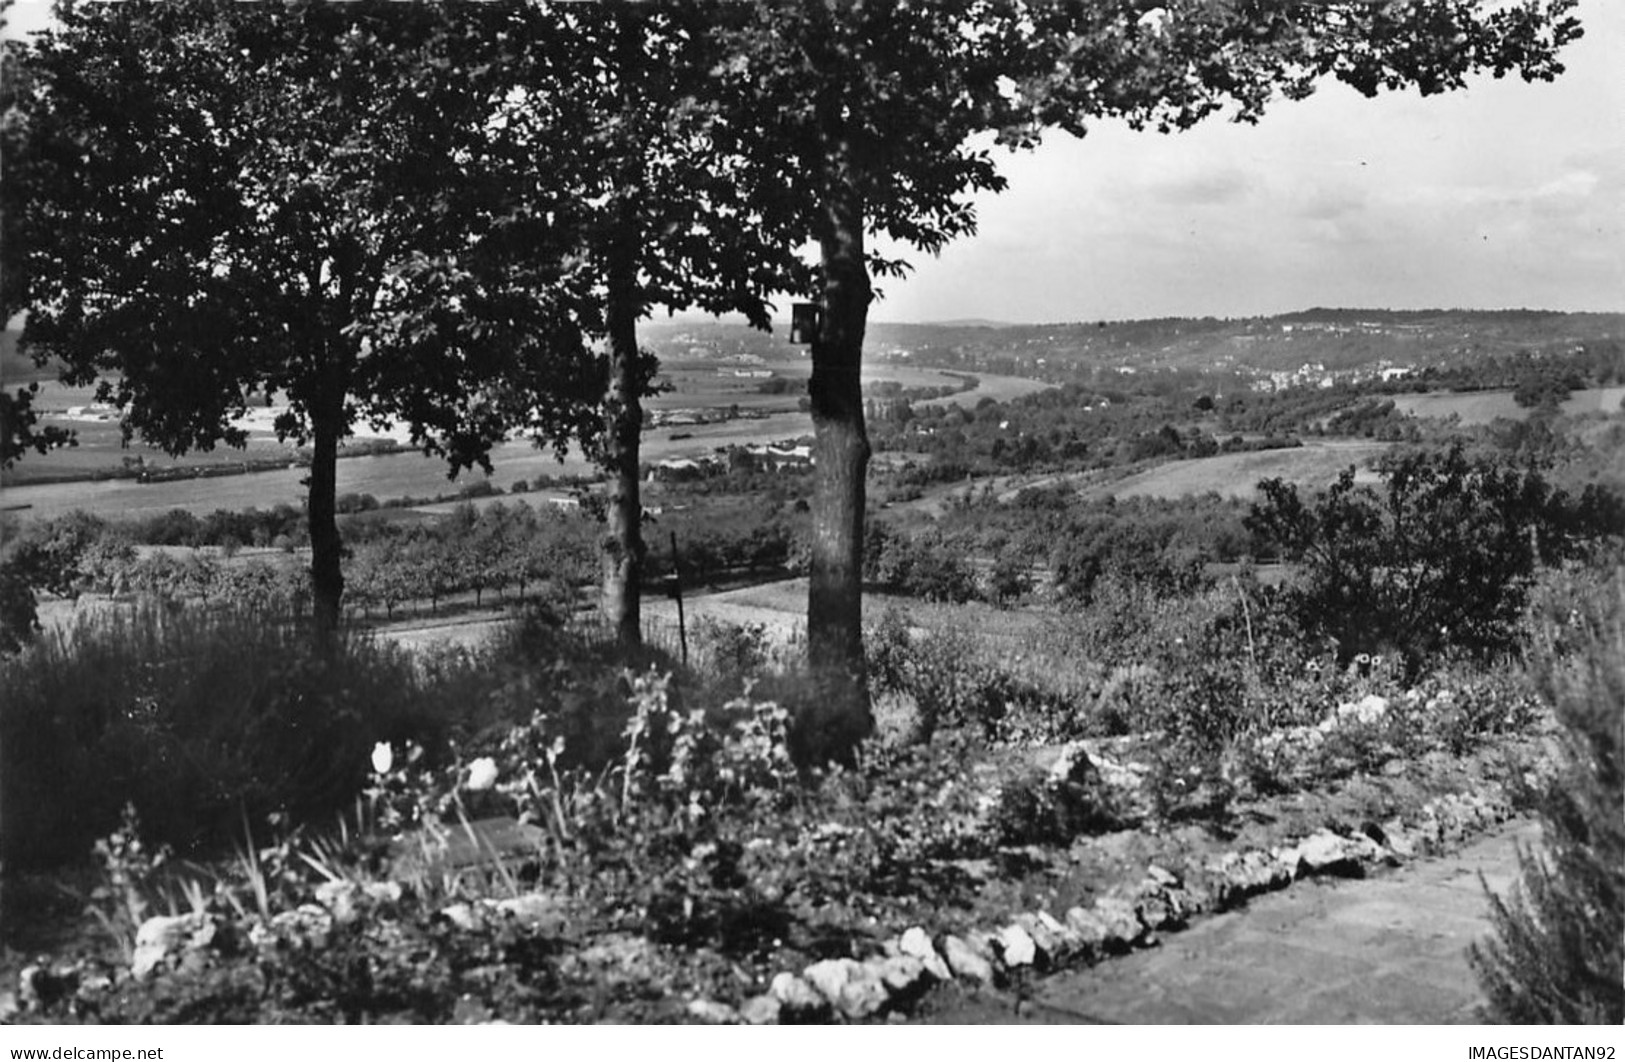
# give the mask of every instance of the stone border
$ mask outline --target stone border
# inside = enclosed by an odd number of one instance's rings
[[[936,936],[917,925],[881,944],[881,954],[865,959],[829,959],[773,976],[769,990],[736,1006],[703,997],[688,1001],[687,1015],[701,1022],[759,1024],[858,1021],[905,1013],[935,986],[949,981],[995,987],[1026,970],[1056,971],[1157,944],[1157,933],[1182,929],[1192,918],[1233,908],[1251,896],[1287,887],[1298,878],[1364,875],[1370,866],[1397,866],[1418,856],[1451,851],[1468,837],[1514,817],[1505,788],[1495,783],[1480,790],[1440,796],[1422,805],[1408,823],[1401,817],[1347,836],[1325,828],[1286,845],[1235,850],[1207,862],[1187,881],[1159,866],[1149,865],[1138,885],[1117,888],[1085,907],[1072,907],[1059,917],[1044,910],[1015,913],[1004,925]],[[139,927],[129,976],[139,982],[167,970],[206,968],[215,952],[256,951],[262,955],[283,950],[325,946],[333,926],[357,918],[372,902],[399,901],[403,889],[395,882],[360,884],[336,880],[317,887],[315,901],[248,925],[244,940],[222,915],[199,913],[150,918]],[[0,989],[0,1025],[65,996],[93,994],[111,987],[118,973],[71,964],[38,963],[21,970],[15,992]],[[438,914],[463,930],[506,918],[559,931],[572,920],[568,904],[540,893],[451,904]]]
[[[1016,913],[1002,926],[934,937],[918,925],[883,943],[881,954],[867,959],[827,959],[809,965],[798,974],[786,970],[773,977],[769,991],[735,1005],[696,997],[687,1004],[688,1015],[701,1022],[759,1024],[854,1021],[905,1013],[937,984],[954,981],[981,987],[997,986],[1025,969],[1055,971],[1157,944],[1156,933],[1181,930],[1193,917],[1225,911],[1258,894],[1285,888],[1298,879],[1325,876],[1360,877],[1371,867],[1398,866],[1421,855],[1441,854],[1457,847],[1467,838],[1515,817],[1504,787],[1493,785],[1480,790],[1445,795],[1426,802],[1407,824],[1401,817],[1350,835],[1324,828],[1286,845],[1235,850],[1205,864],[1191,882],[1152,864],[1139,884],[1098,897],[1090,907],[1071,907],[1060,918],[1044,910]]]

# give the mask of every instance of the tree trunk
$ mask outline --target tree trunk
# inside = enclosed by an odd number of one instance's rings
[[[605,432],[602,462],[609,477],[603,560],[603,610],[622,648],[642,645],[640,579],[646,552],[641,531],[642,510],[638,475],[642,421],[641,394],[643,383],[636,328],[639,309],[632,255],[624,248],[618,248],[610,265],[607,312],[609,335],[609,363],[604,406]]]
[[[809,661],[819,710],[806,720],[818,733],[803,733],[803,747],[810,755],[843,757],[873,729],[864,671],[861,582],[866,470],[870,454],[863,413],[860,373],[867,312],[872,295],[865,259],[862,199],[854,190],[830,197],[819,242],[823,275],[820,328],[812,344],[813,369],[808,389],[815,431],[815,494],[808,610]]]
[[[337,451],[342,421],[343,395],[341,390],[335,399],[327,393],[321,394],[312,412],[313,460],[308,478],[307,512],[312,552],[312,602],[314,626],[318,638],[324,639],[338,629],[344,581],[342,571],[342,544],[336,522],[336,485]]]

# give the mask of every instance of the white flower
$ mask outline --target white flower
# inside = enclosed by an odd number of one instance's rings
[[[1165,8],[1157,7],[1143,13],[1137,21],[1137,25],[1147,29],[1154,34],[1161,35],[1169,19],[1169,13]]]
[[[377,742],[374,747],[371,754],[371,763],[375,772],[379,774],[388,774],[393,764],[393,753],[391,745],[387,742]]]
[[[495,784],[499,774],[498,768],[493,759],[486,757],[482,757],[475,760],[470,764],[467,788],[474,791],[481,791],[489,789]]]

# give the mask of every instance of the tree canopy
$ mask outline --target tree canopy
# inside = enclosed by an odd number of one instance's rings
[[[246,438],[238,420],[252,403],[282,397],[277,435],[314,448],[309,501],[319,617],[335,621],[342,587],[333,505],[337,444],[359,424],[404,423],[416,445],[460,468],[487,463],[490,448],[517,428],[561,445],[570,434],[593,435],[596,368],[575,319],[573,247],[551,240],[554,218],[574,205],[552,185],[514,177],[548,170],[547,152],[569,153],[570,143],[523,143],[495,118],[507,78],[490,51],[517,13],[507,7],[304,3],[263,6],[187,2],[65,6],[54,29],[18,57],[30,76],[8,115],[4,313],[28,310],[23,347],[37,359],[61,358],[69,382],[91,382],[122,408],[125,428],[175,453]]]
[[[866,240],[877,233],[930,253],[976,229],[971,194],[1004,187],[982,133],[1009,147],[1031,147],[1051,127],[1082,135],[1098,120],[1112,118],[1169,133],[1221,113],[1256,122],[1272,99],[1303,99],[1322,78],[1334,77],[1367,94],[1413,86],[1425,94],[1461,87],[1478,70],[1548,80],[1561,71],[1557,50],[1580,35],[1571,0],[1532,0],[1492,8],[1475,0],[1073,0],[1048,4],[1016,0],[951,0],[873,4],[850,0],[794,5],[759,0],[724,9],[731,57],[717,68],[718,88],[740,120],[726,131],[750,164],[753,190],[778,213],[789,213],[818,249],[820,324],[809,391],[816,435],[817,490],[810,570],[808,629],[810,662],[834,690],[831,729],[861,736],[869,727],[862,677],[861,590],[864,483],[869,452],[859,381],[873,274],[899,275],[907,266],[877,256]]]
[[[638,475],[642,406],[655,372],[655,360],[638,346],[637,325],[656,309],[743,313],[755,328],[770,328],[770,294],[805,284],[806,269],[796,252],[795,239],[752,203],[739,179],[740,161],[714,132],[726,118],[709,93],[711,71],[721,58],[718,39],[710,32],[713,12],[703,5],[609,5],[541,4],[524,8],[527,35],[513,46],[518,93],[510,115],[528,141],[540,145],[572,144],[573,169],[565,181],[577,201],[574,230],[591,299],[579,316],[607,348],[607,374],[602,395],[603,428],[594,455],[609,477],[604,548],[604,609],[625,643],[641,638],[638,590],[644,553]],[[560,183],[556,167],[543,178]]]

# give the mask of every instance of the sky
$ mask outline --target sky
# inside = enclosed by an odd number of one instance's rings
[[[1424,99],[1414,92],[1370,99],[1330,82],[1307,101],[1277,104],[1256,127],[1218,120],[1169,136],[1103,123],[1082,140],[1052,134],[1037,151],[1000,160],[1010,188],[978,199],[979,233],[948,247],[939,258],[912,256],[916,271],[903,283],[882,284],[886,297],[870,314],[876,320],[919,321],[976,318],[1021,322],[1113,320],[1168,316],[1248,317],[1315,307],[1625,310],[1625,1],[1583,0],[1577,10],[1587,35],[1562,53],[1567,72],[1552,83],[1476,78],[1465,90]]]
[[[1307,101],[1277,104],[1256,127],[1216,120],[1170,137],[1102,122],[1083,140],[1054,133],[1034,152],[1000,155],[1009,189],[977,198],[979,233],[950,245],[939,257],[904,251],[916,269],[906,280],[879,282],[885,297],[870,313],[878,321],[989,320],[1036,323],[1178,316],[1248,317],[1319,307],[1529,309],[1625,312],[1625,75],[1625,1],[1582,0],[1577,11],[1587,35],[1563,52],[1567,72],[1551,84],[1479,77],[1466,90],[1423,99],[1414,92],[1368,99],[1330,82]],[[8,34],[30,30],[46,20],[45,0],[24,0],[11,10]]]

